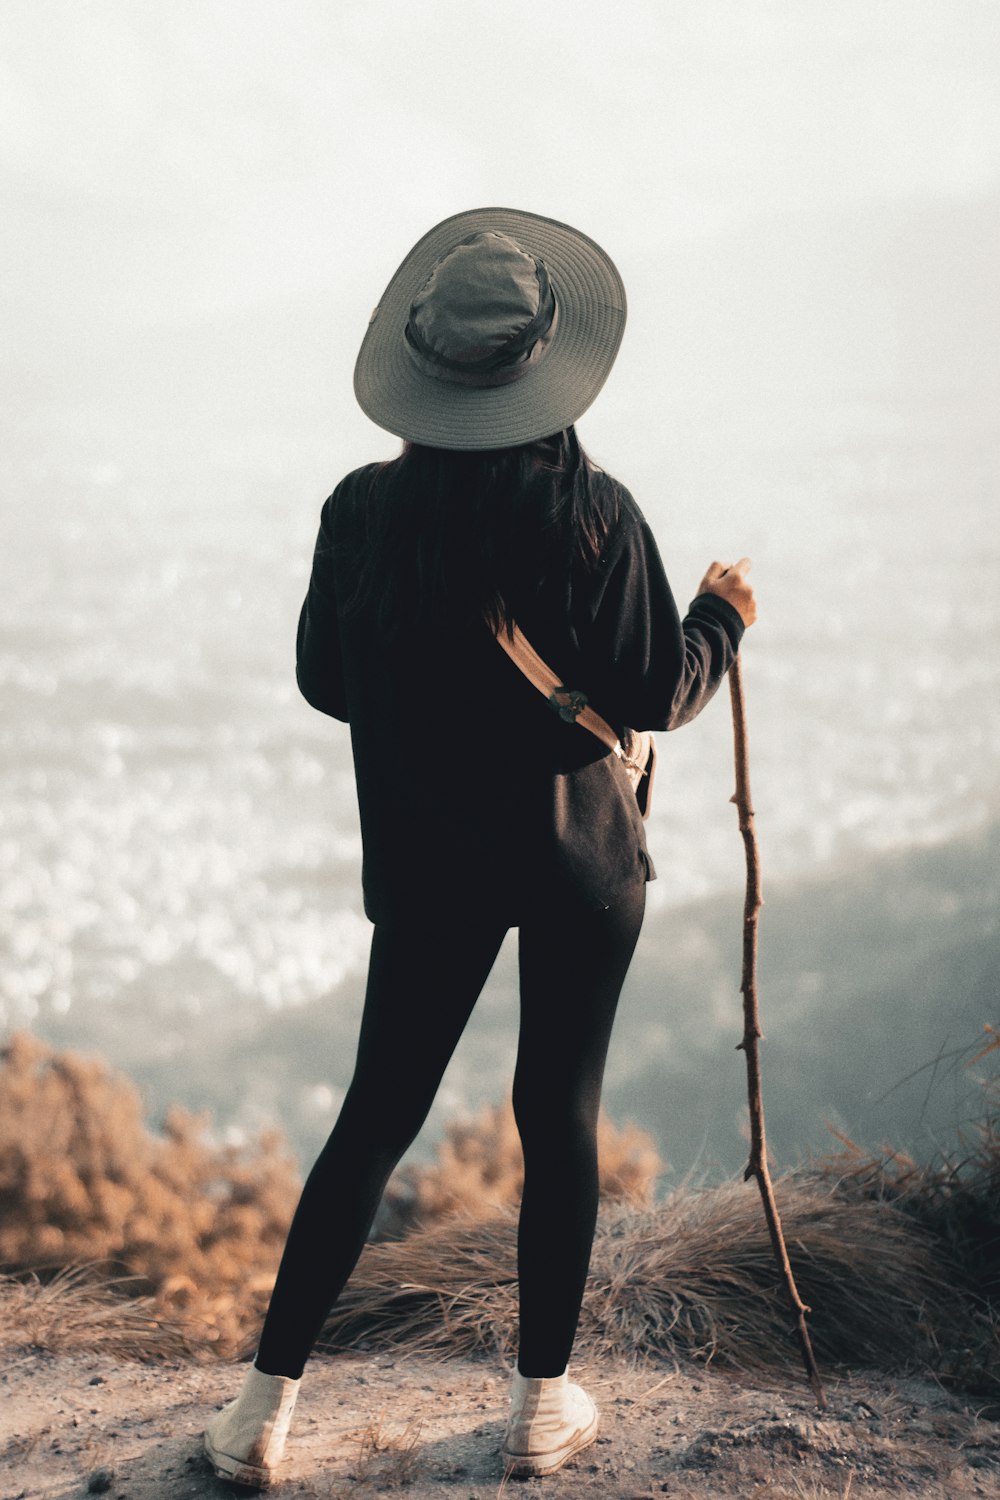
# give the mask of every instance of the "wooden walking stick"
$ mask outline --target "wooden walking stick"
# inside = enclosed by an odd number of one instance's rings
[[[810,1309],[800,1298],[789,1261],[768,1166],[758,1043],[763,1034],[760,1026],[756,974],[758,915],[763,902],[760,860],[750,795],[745,703],[740,656],[736,656],[729,673],[734,739],[736,789],[731,801],[736,805],[745,849],[747,877],[744,909],[741,992],[743,997],[744,1035],[736,1050],[744,1050],[747,1068],[751,1140],[750,1156],[743,1179],[757,1178],[773,1250],[796,1321],[795,1328],[807,1376],[820,1410],[826,1409],[826,1401],[804,1316]]]

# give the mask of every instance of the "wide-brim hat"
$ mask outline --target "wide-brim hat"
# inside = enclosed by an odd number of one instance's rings
[[[356,362],[353,387],[360,406],[373,422],[400,437],[431,447],[465,450],[505,448],[531,442],[563,430],[578,419],[597,397],[614,363],[624,330],[627,304],[622,280],[611,258],[589,237],[566,224],[528,212],[503,208],[483,208],[453,215],[430,230],[404,258],[373,313]]]

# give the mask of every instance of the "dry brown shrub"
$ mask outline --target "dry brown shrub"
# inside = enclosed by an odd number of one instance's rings
[[[227,1352],[238,1345],[270,1288],[299,1189],[295,1169],[278,1135],[272,1132],[246,1147],[216,1146],[207,1139],[208,1119],[172,1109],[161,1136],[147,1130],[137,1088],[97,1059],[57,1052],[27,1033],[16,1033],[0,1055],[0,1264],[6,1272],[50,1272],[85,1263],[100,1268],[108,1279],[127,1275],[131,1292],[148,1297],[157,1314],[182,1318],[191,1331]]]
[[[470,1120],[450,1122],[433,1164],[407,1164],[397,1170],[389,1181],[377,1221],[377,1239],[393,1239],[458,1213],[479,1218],[520,1203],[524,1177],[523,1155],[510,1096],[502,1103],[484,1108]],[[631,1122],[617,1127],[601,1105],[598,1120],[598,1147],[601,1200],[647,1206],[653,1201],[655,1184],[665,1167],[649,1134]]]
[[[100,1060],[57,1050],[20,1031],[0,1054],[0,1241],[0,1337],[10,1341],[23,1318],[26,1340],[74,1348],[112,1338],[113,1307],[126,1295],[143,1301],[121,1309],[121,1348],[134,1344],[152,1352],[158,1328],[163,1349],[207,1347],[222,1355],[247,1351],[263,1314],[299,1189],[295,1166],[275,1131],[239,1149],[210,1143],[208,1117],[171,1109],[161,1135],[148,1130],[138,1089]],[[524,1176],[520,1145],[509,1102],[449,1128],[434,1164],[405,1166],[389,1185],[385,1217],[395,1235],[463,1213],[482,1215],[518,1201]],[[603,1191],[608,1197],[646,1204],[661,1164],[649,1137],[631,1125],[619,1132],[602,1113],[599,1130]],[[86,1282],[72,1283],[53,1274],[86,1264]],[[18,1292],[14,1273],[38,1273]],[[65,1301],[63,1324],[57,1314],[60,1297]],[[103,1274],[107,1297],[96,1284]]]

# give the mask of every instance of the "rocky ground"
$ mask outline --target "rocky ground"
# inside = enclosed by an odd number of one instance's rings
[[[507,1480],[507,1499],[540,1493],[548,1500],[594,1495],[646,1500],[650,1497],[772,1497],[776,1500],[874,1500],[881,1496],[1000,1497],[1000,1405],[944,1392],[930,1382],[865,1373],[827,1381],[828,1410],[820,1414],[807,1387],[795,1381],[747,1381],[700,1368],[661,1372],[573,1362],[570,1376],[588,1387],[601,1408],[601,1435],[553,1476]],[[112,1500],[199,1500],[241,1493],[212,1475],[201,1455],[200,1436],[207,1415],[237,1392],[243,1374],[240,1366],[146,1366],[91,1356],[60,1356],[29,1349],[9,1359],[0,1377],[0,1500],[50,1500],[104,1493]],[[510,1377],[496,1359],[433,1361],[409,1355],[354,1353],[314,1359],[303,1385],[281,1482],[270,1491],[283,1500],[361,1500],[391,1492],[411,1500],[487,1500],[499,1492],[504,1475],[500,1454]]]

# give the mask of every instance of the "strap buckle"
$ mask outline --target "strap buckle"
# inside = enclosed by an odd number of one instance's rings
[[[641,775],[649,775],[649,765],[652,752],[651,737],[633,730],[626,730],[627,741],[624,746],[619,740],[616,751],[625,767]],[[645,749],[645,757],[641,762],[636,756]]]
[[[582,691],[559,686],[546,698],[549,704],[564,722],[574,723],[582,709],[587,706],[588,698]]]

